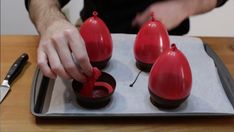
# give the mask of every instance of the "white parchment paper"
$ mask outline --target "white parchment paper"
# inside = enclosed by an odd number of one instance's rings
[[[193,82],[191,94],[187,100],[178,108],[171,110],[163,110],[158,108],[151,104],[149,97],[150,97],[148,90],[148,73],[142,72],[133,88],[128,86],[133,82],[139,71],[136,67],[134,58],[133,49],[135,39],[135,35],[119,34],[113,34],[112,36],[114,48],[112,57],[108,66],[103,70],[109,73],[117,80],[117,87],[111,102],[104,108],[94,110],[90,110],[83,108],[77,104],[75,95],[71,86],[71,81],[63,80],[59,78],[56,79],[50,102],[49,108],[46,114],[57,113],[69,113],[97,115],[100,114],[122,115],[135,114],[143,115],[152,114],[172,113],[176,114],[177,113],[198,114],[221,113],[234,113],[234,110],[229,101],[223,89],[216,69],[213,61],[207,54],[204,49],[202,41],[198,38],[186,37],[170,36],[171,43],[176,43],[177,47],[185,54],[191,66]]]

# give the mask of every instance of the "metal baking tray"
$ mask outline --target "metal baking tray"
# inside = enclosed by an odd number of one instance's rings
[[[221,112],[223,111],[215,112],[204,111],[198,112],[189,111],[185,112],[180,112],[180,110],[171,110],[173,111],[167,110],[162,110],[164,112],[158,112],[161,111],[160,109],[155,109],[155,111],[147,113],[148,112],[132,112],[126,111],[116,112],[99,112],[99,110],[93,111],[87,110],[87,112],[83,111],[84,112],[62,113],[48,113],[49,106],[52,105],[48,102],[50,102],[51,95],[53,91],[53,88],[55,84],[55,81],[43,76],[40,70],[37,67],[32,85],[31,98],[31,111],[34,116],[41,118],[49,118],[54,117],[58,118],[75,117],[150,117],[173,116],[232,116],[234,115],[234,82],[230,74],[225,66],[221,60],[216,54],[207,44],[203,44],[205,50],[208,55],[212,58],[218,73],[219,77],[221,83],[226,96],[229,101],[231,106],[233,109],[233,111],[229,112]],[[129,104],[136,109],[137,109],[138,102],[134,103]],[[131,92],[128,93],[131,94]]]

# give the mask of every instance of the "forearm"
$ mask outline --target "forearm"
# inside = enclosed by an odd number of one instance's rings
[[[62,12],[61,13],[61,8],[59,3],[58,0],[31,0],[29,3],[29,9],[30,17],[32,21],[36,27],[39,33],[41,34],[52,24],[56,21],[61,20],[66,20],[66,19]]]
[[[205,13],[212,10],[213,9],[217,6],[217,0],[180,0],[184,5],[183,4],[183,8],[186,8],[188,18],[190,16],[191,16],[200,14]]]

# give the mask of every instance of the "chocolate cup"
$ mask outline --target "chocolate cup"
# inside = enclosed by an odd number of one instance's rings
[[[98,69],[102,69],[106,67],[111,57],[110,57],[106,59],[101,61],[90,61],[90,62],[93,67],[97,67]]]
[[[85,108],[91,109],[95,109],[100,108],[105,106],[109,103],[114,92],[115,91],[116,83],[115,79],[109,74],[104,72],[102,72],[102,75],[98,78],[97,82],[105,82],[111,85],[113,89],[111,93],[108,93],[108,91],[105,87],[95,86],[93,90],[93,94],[98,95],[95,97],[89,97],[82,95],[79,93],[81,89],[82,89],[84,85],[81,83],[75,80],[72,81],[72,86],[77,98],[77,101],[79,105]]]
[[[143,71],[146,72],[150,72],[151,69],[153,65],[154,64],[144,63],[138,60],[136,60],[136,65],[138,69]]]
[[[149,90],[150,94],[150,99],[152,104],[159,108],[166,109],[174,109],[180,106],[188,97],[188,96],[182,99],[174,100],[170,100],[162,98],[156,95],[152,92]]]

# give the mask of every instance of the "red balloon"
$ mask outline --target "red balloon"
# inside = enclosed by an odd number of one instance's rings
[[[111,93],[113,91],[113,87],[111,85],[106,82],[97,82],[97,81],[102,74],[102,73],[98,68],[94,67],[93,70],[93,75],[90,77],[86,79],[88,79],[86,83],[85,83],[83,88],[80,90],[80,94],[86,97],[94,97],[92,98],[99,97],[103,97],[105,94],[106,93],[107,95]],[[100,89],[100,87],[105,90],[107,91],[107,94],[104,90],[104,93],[103,90],[96,90],[95,92],[95,87],[99,87]]]
[[[157,59],[152,68],[150,72],[149,79],[149,90],[151,94],[151,99],[157,103],[161,105],[168,106],[173,105],[177,106],[181,104],[189,95],[191,90],[192,82],[192,76],[190,67],[188,62],[186,58],[182,52],[178,49],[177,48],[175,44],[172,44],[171,48],[166,51]]]
[[[101,76],[102,73],[101,72],[98,68],[94,67],[93,70],[93,75],[91,77],[87,78],[87,82],[85,83],[83,88],[80,90],[80,94],[88,97],[92,97],[93,89],[95,87],[95,83],[97,79]]]
[[[103,21],[97,16],[97,12],[95,10],[93,13],[93,16],[89,18],[84,22],[80,28],[80,33],[85,42],[86,47],[91,64],[93,64],[93,66],[97,66],[98,68],[102,68],[104,67],[100,67],[98,63],[105,63],[105,65],[110,58],[111,58],[112,54],[112,50],[113,48],[111,35],[107,27]]]
[[[167,31],[162,23],[154,18],[153,13],[152,15],[152,19],[144,24],[138,33],[135,41],[134,50],[135,59],[144,67],[144,65],[150,65],[150,69],[156,60],[160,55],[162,53],[170,47],[170,45],[169,36]]]

